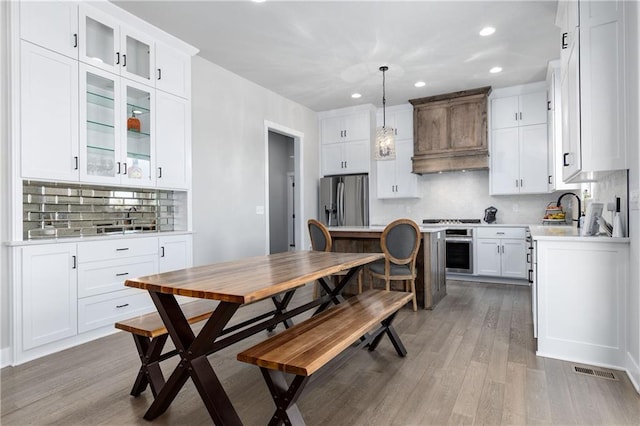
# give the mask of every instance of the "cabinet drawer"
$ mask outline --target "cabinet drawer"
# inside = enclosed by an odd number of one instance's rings
[[[155,309],[152,301],[147,291],[135,289],[126,289],[120,291],[86,298],[78,300],[78,329],[79,333],[86,332],[100,327],[109,326],[113,327],[115,322],[134,316],[153,311]]]
[[[157,256],[152,255],[150,256],[143,256],[97,262],[81,263],[78,268],[78,297],[81,298],[125,289],[124,284],[124,280],[141,276],[149,275],[157,273],[158,269],[158,260]]]
[[[153,255],[157,255],[158,251],[158,241],[156,236],[151,238],[137,238],[103,241],[89,242],[78,244],[78,259],[80,264],[87,262],[127,258],[134,256]]]
[[[477,227],[476,230],[476,238],[506,238],[523,239],[525,238],[526,228],[508,227]]]

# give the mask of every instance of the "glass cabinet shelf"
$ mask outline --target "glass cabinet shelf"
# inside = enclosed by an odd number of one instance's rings
[[[102,151],[110,152],[114,152],[116,151],[112,148],[103,147],[97,146],[87,145],[87,148]]]
[[[114,125],[110,124],[87,120],[88,128],[88,129],[93,130],[95,130],[105,132],[112,132],[114,128]]]
[[[138,104],[127,103],[127,111],[129,112],[133,110],[136,114],[140,114],[149,113],[150,111],[150,107],[137,105]]]
[[[148,160],[152,157],[148,154],[136,153],[132,152],[128,152],[127,154],[128,158],[144,160]]]
[[[87,102],[93,104],[110,108],[114,108],[114,99],[94,92],[87,91]]]
[[[150,135],[150,133],[144,132],[140,132],[133,130],[128,130],[127,132],[127,136],[134,139],[144,139],[149,137]]]

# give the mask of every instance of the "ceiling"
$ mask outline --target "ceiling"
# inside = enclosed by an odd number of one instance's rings
[[[485,86],[496,88],[544,80],[548,61],[559,57],[559,29],[554,25],[557,1],[270,1],[255,3],[247,0],[227,1],[208,1],[126,0],[113,3],[200,49],[200,56],[285,97],[318,111],[366,103],[382,106],[382,73],[378,70],[381,65],[389,65],[386,75],[387,106],[401,104],[411,99]],[[495,27],[497,32],[487,37],[478,36],[479,30],[488,25]],[[502,73],[490,74],[489,69],[495,66],[503,67]],[[419,79],[427,83],[422,89],[413,86]],[[355,91],[363,96],[359,99],[350,98]]]

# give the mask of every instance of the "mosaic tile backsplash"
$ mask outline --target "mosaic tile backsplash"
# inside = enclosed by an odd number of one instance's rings
[[[186,231],[186,192],[174,191],[138,188],[134,189],[96,186],[83,184],[76,184],[23,181],[23,239],[32,239],[53,238],[175,231]]]

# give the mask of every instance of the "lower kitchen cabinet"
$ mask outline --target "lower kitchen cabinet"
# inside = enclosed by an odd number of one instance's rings
[[[76,269],[77,265],[76,244],[64,244],[29,246],[20,249],[21,267],[21,285],[16,288],[15,294],[17,317],[15,335],[21,337],[17,350],[24,351],[65,338],[76,335],[77,331],[77,276]]]
[[[589,238],[576,238],[571,241],[537,240],[537,287],[538,355],[587,364],[624,369],[626,353],[625,346],[628,274],[629,268],[629,246],[628,239]]]
[[[525,232],[525,228],[497,228],[490,227],[486,228],[477,228],[476,235],[476,256],[477,260],[476,267],[476,274],[482,276],[492,276],[508,278],[523,279],[527,278],[527,261],[526,263],[527,248]]]
[[[125,279],[189,267],[192,263],[192,235],[166,235],[64,243],[48,243],[16,247],[13,252],[15,267],[14,280],[14,334],[15,338],[13,364],[18,364],[115,332],[113,325],[117,321],[154,310],[153,302],[146,291],[124,287]]]
[[[159,272],[161,273],[191,267],[193,262],[192,259],[192,239],[191,235],[177,235],[175,236],[162,236],[158,238],[159,260]]]

